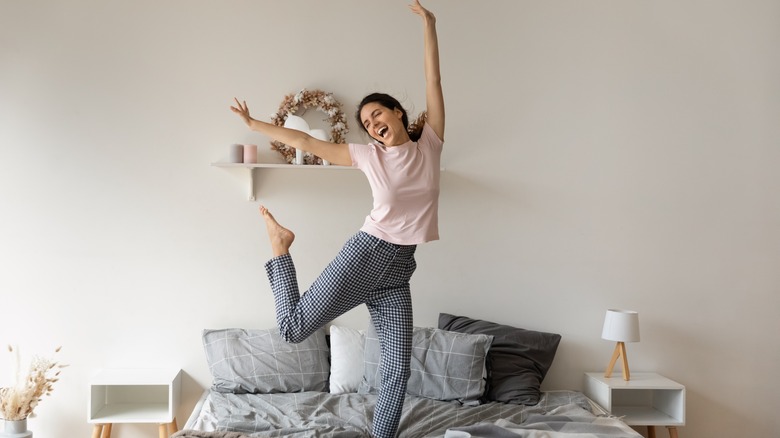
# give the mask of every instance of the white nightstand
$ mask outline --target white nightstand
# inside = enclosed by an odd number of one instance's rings
[[[632,373],[630,381],[625,381],[621,376],[605,378],[603,373],[590,372],[585,374],[584,393],[612,415],[619,417],[627,424],[633,426],[647,426],[649,438],[655,438],[655,426],[663,426],[667,427],[670,437],[677,438],[677,427],[685,425],[685,386],[655,373]]]
[[[180,385],[180,369],[106,369],[100,371],[90,382],[88,414],[88,422],[95,425],[93,429],[92,438],[110,438],[113,423],[159,423],[159,438],[166,438],[178,430],[174,413],[179,403]]]

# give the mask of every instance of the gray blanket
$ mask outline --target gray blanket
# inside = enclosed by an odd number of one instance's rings
[[[182,431],[175,433],[172,438],[254,438],[261,437],[308,438],[369,437],[376,396],[357,394],[332,395],[327,393],[309,392],[290,394],[223,394],[210,391]],[[642,438],[618,420],[595,417],[591,412],[591,402],[581,393],[568,391],[544,392],[541,402],[533,407],[498,403],[489,403],[474,407],[411,396],[407,396],[399,429],[398,438],[518,437],[517,426],[538,428],[542,430],[566,433],[573,431],[596,433],[592,437],[615,438],[621,437]],[[621,425],[627,429],[616,433]],[[535,438],[542,435],[520,435]],[[514,435],[497,435],[506,432]],[[559,435],[543,435],[555,438]]]
[[[567,405],[558,408],[546,415],[532,415],[524,424],[517,424],[504,420],[498,420],[493,423],[481,423],[470,426],[452,428],[446,431],[444,438],[570,438],[574,435],[578,438],[607,438],[636,437],[640,435],[624,423],[614,418],[596,416],[575,405]]]

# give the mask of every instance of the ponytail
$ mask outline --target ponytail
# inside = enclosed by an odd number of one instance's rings
[[[422,134],[422,131],[427,119],[427,112],[423,111],[418,115],[417,119],[410,123],[407,129],[410,139],[415,142],[419,140]]]

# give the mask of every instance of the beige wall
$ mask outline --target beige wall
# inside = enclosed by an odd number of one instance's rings
[[[680,430],[680,437],[776,436],[778,428],[780,347],[777,340],[780,281],[780,123],[780,3],[773,1],[430,1],[426,4],[438,14],[448,122],[441,201],[441,241],[420,247],[413,285],[416,325],[436,325],[438,312],[456,313],[518,326],[561,333],[564,338],[545,387],[579,389],[584,371],[603,370],[614,346],[599,337],[604,310],[613,306],[640,311],[643,341],[628,346],[633,371],[657,371],[688,386],[688,425]],[[17,343],[27,352],[44,352],[61,343],[63,360],[71,364],[29,425],[38,437],[86,437],[87,382],[99,367],[181,367],[185,373],[181,425],[209,377],[199,339],[201,328],[274,326],[272,300],[262,266],[270,252],[254,203],[248,202],[242,173],[213,167],[233,142],[257,142],[265,159],[277,159],[264,138],[249,133],[228,108],[234,95],[247,100],[258,118],[274,113],[285,94],[305,88],[333,91],[351,118],[358,99],[377,89],[397,95],[414,113],[424,108],[420,23],[403,2],[327,1],[0,1],[0,313],[0,344]],[[258,173],[257,194],[298,235],[294,250],[301,282],[308,285],[361,223],[371,204],[366,181],[360,172],[271,170]],[[154,426],[116,427],[115,437],[132,438],[155,434]],[[337,321],[345,326],[365,327],[368,313],[358,308]],[[8,383],[10,356],[0,356],[0,382]],[[315,125],[323,114],[311,110],[304,116]],[[349,140],[364,141],[353,122]]]

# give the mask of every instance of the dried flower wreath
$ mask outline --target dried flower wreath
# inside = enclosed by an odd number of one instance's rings
[[[346,118],[341,108],[341,104],[334,98],[332,93],[319,90],[309,90],[303,89],[297,93],[286,95],[277,112],[271,116],[271,122],[277,126],[283,126],[289,114],[294,114],[302,105],[304,109],[316,108],[326,113],[331,126],[331,141],[335,143],[343,143],[348,130]],[[293,163],[295,159],[295,149],[292,147],[278,141],[271,141],[271,149],[278,151],[283,155],[288,163]],[[307,152],[304,156],[304,164],[322,164],[322,159]]]

